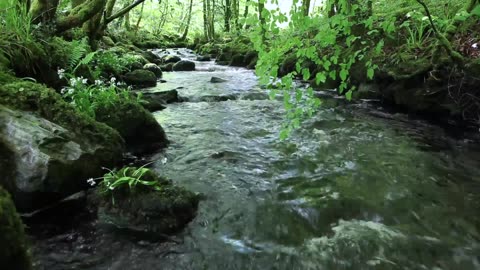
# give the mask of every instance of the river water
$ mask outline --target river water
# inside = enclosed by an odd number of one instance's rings
[[[458,132],[398,113],[388,113],[374,103],[349,103],[334,98],[327,100],[318,112],[285,141],[278,140],[284,115],[281,101],[270,100],[258,84],[253,71],[243,69],[218,66],[211,62],[196,62],[198,71],[164,73],[165,82],[148,91],[176,90],[190,102],[169,104],[167,109],[154,114],[166,131],[172,143],[167,150],[154,156],[153,169],[177,183],[203,195],[197,217],[180,234],[164,239],[138,239],[98,229],[94,220],[87,222],[73,222],[68,228],[46,236],[40,233],[33,238],[36,269],[305,269],[460,269],[480,269],[480,145],[475,135]],[[171,51],[185,58],[195,58],[187,50]],[[228,82],[214,84],[209,82],[212,76],[223,78]]]

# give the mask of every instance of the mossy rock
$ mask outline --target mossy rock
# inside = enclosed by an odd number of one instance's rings
[[[161,78],[162,76],[162,71],[160,67],[155,64],[151,63],[150,63],[143,66],[143,69],[148,70],[152,72],[156,75],[157,78]]]
[[[135,101],[124,100],[119,103],[111,104],[108,106],[98,106],[96,109],[96,120],[106,124],[119,132],[126,142],[128,150],[132,152],[139,153],[152,152],[168,145],[168,139],[162,127],[156,120],[152,114],[141,105]]]
[[[124,75],[123,79],[127,84],[135,86],[144,87],[151,87],[156,86],[157,82],[157,76],[151,71],[143,69],[138,69]]]
[[[13,196],[18,208],[24,211],[32,210],[79,191],[86,187],[85,178],[96,177],[102,173],[101,167],[113,167],[121,161],[124,147],[124,141],[117,131],[79,112],[69,104],[64,101],[61,96],[53,90],[31,82],[19,81],[0,86],[0,117],[3,125],[0,131],[0,137],[5,151],[0,155],[1,167],[6,167],[6,171],[2,170],[2,176],[0,182]],[[7,152],[13,153],[8,157],[2,157]],[[6,179],[4,175],[15,175]]]
[[[245,59],[244,55],[240,54],[237,54],[232,57],[232,58],[229,65],[232,66],[238,67],[242,67],[246,65],[245,64],[244,59]]]
[[[8,192],[0,186],[0,260],[0,264],[3,269],[28,270],[33,268],[31,266],[31,261],[24,231],[24,226],[19,216]]]
[[[13,109],[32,112],[77,134],[81,134],[82,138],[86,136],[94,143],[98,143],[113,151],[112,156],[122,152],[124,146],[124,142],[116,131],[103,124],[99,123],[93,119],[80,113],[73,107],[63,100],[61,96],[52,89],[46,87],[40,84],[24,81],[19,81],[12,83],[0,86],[0,103]]]
[[[181,187],[175,185],[169,180],[160,177],[151,170],[147,170],[140,179],[155,185],[143,185],[140,183],[131,188],[126,184],[110,191],[102,181],[96,191],[95,198],[98,205],[98,217],[100,224],[106,225],[120,231],[124,231],[135,234],[139,236],[153,237],[157,234],[162,235],[166,233],[171,233],[179,231],[194,218],[198,206],[199,196]],[[120,170],[116,175],[131,177],[139,177],[133,173],[139,168],[127,167]]]
[[[182,60],[174,64],[172,69],[174,70],[172,71],[194,71],[195,69],[195,63],[191,61],[186,60]]]

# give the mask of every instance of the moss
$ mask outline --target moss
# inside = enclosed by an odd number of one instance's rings
[[[18,80],[18,79],[11,74],[12,73],[6,72],[2,72],[0,69],[0,84],[2,85],[10,83],[15,81]]]
[[[105,154],[114,156],[122,152],[123,148],[123,141],[119,134],[114,130],[103,124],[97,122],[93,119],[80,113],[74,108],[63,100],[61,96],[51,89],[39,84],[23,81],[19,81],[0,86],[0,103],[14,109],[34,112],[38,115],[50,121],[66,128],[74,133],[83,137],[87,137],[92,143],[97,143],[105,147],[105,149],[110,149],[114,152]]]
[[[24,227],[12,201],[9,194],[0,186],[0,261],[0,265],[6,269],[26,270],[31,268],[31,260],[29,255],[24,231]]]
[[[97,190],[96,195],[99,201],[99,216],[100,222],[105,222],[119,229],[126,229],[135,232],[146,233],[150,237],[156,233],[169,233],[177,231],[191,221],[195,215],[199,200],[199,196],[181,187],[174,185],[172,181],[160,177],[154,172],[149,170],[142,176],[142,180],[158,184],[152,185],[147,185],[137,184],[133,189],[126,184],[117,188],[112,191],[105,186],[102,182]],[[122,176],[125,175],[129,177],[138,177],[133,174],[137,168],[124,168],[115,174]]]
[[[133,147],[140,151],[143,145],[149,148],[153,151],[161,147],[165,147],[168,142],[166,135],[162,128],[150,112],[144,109],[144,107],[135,101],[127,100],[123,100],[120,102],[115,104],[111,104],[107,106],[100,106],[96,108],[97,121],[104,123],[118,131],[130,147]]]

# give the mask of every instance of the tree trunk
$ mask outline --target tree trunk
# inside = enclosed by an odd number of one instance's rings
[[[266,21],[262,13],[265,9],[265,0],[259,0],[258,3],[258,11],[260,24],[261,30],[261,34],[262,42],[265,43],[266,37],[266,28],[265,30],[266,25]]]
[[[230,22],[232,13],[231,8],[231,0],[225,0],[225,9],[224,24],[225,32],[230,32]]]
[[[188,15],[187,24],[184,32],[181,38],[182,41],[184,41],[187,37],[189,29],[189,27],[191,20],[192,14],[193,0],[190,0]]]
[[[143,15],[144,8],[145,2],[143,2],[142,5],[140,12],[139,18],[138,18],[135,29],[136,33],[138,32],[139,28]]]
[[[30,13],[32,17],[34,23],[44,22],[45,24],[53,22],[55,18],[56,12],[59,2],[59,0],[34,0],[31,4],[30,9]]]
[[[309,13],[311,1],[309,0],[303,0],[302,3],[302,8],[303,14],[305,17],[309,16]]]
[[[76,27],[82,26],[85,22],[89,20],[99,13],[104,9],[107,0],[88,0],[72,9],[68,15],[64,17],[57,19],[57,32],[60,33],[70,29]]]

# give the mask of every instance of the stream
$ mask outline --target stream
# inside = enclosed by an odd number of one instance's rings
[[[329,98],[315,115],[285,141],[280,141],[279,136],[285,113],[281,101],[271,100],[258,84],[254,71],[216,65],[212,62],[196,62],[197,72],[165,72],[163,78],[167,82],[147,91],[162,91],[176,89],[188,102],[169,104],[166,110],[153,113],[165,130],[172,143],[166,151],[156,154],[151,167],[161,175],[169,177],[177,183],[203,195],[196,218],[180,233],[160,239],[138,239],[131,236],[114,234],[96,226],[96,222],[86,213],[67,218],[63,227],[46,226],[32,234],[35,269],[49,270],[72,269],[126,270],[133,269],[279,269],[404,269],[467,270],[480,269],[480,142],[478,135],[431,123],[405,114],[388,112],[375,102],[349,103],[341,99]],[[184,49],[168,51],[187,59],[195,59],[195,55]],[[222,83],[210,83],[211,76],[228,80]]]

